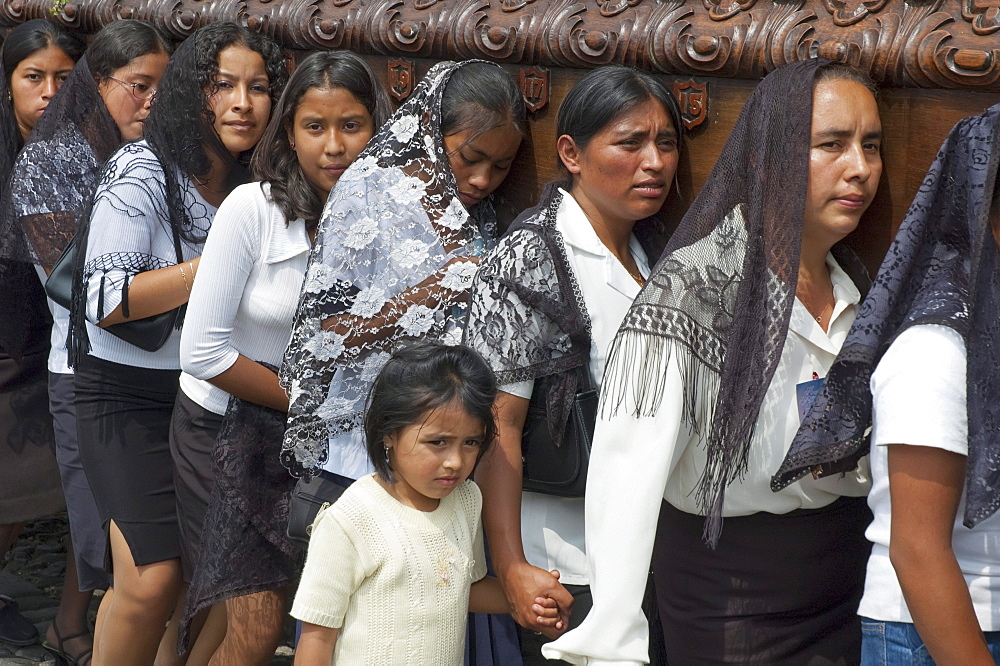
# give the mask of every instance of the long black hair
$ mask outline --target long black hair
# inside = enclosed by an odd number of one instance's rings
[[[90,72],[98,83],[105,81],[118,69],[126,66],[134,59],[151,54],[163,53],[170,55],[173,51],[173,44],[165,33],[148,22],[131,19],[123,19],[110,22],[98,32],[88,46],[86,53],[88,67]]]
[[[76,36],[67,32],[54,23],[43,19],[34,19],[16,26],[6,38],[0,51],[0,62],[3,68],[2,84],[0,84],[0,181],[6,186],[15,160],[24,143],[16,122],[11,91],[12,74],[19,64],[34,53],[52,46],[58,47],[75,63],[83,55],[85,44]]]
[[[396,351],[378,374],[368,396],[364,424],[368,456],[379,477],[389,483],[396,482],[385,453],[385,438],[398,433],[404,428],[421,422],[429,412],[456,402],[471,416],[481,421],[484,427],[484,438],[478,454],[477,461],[486,453],[497,434],[493,406],[497,391],[496,377],[482,356],[471,348],[461,345],[452,346],[428,342],[416,342]]]
[[[178,183],[174,182],[176,170],[190,178],[206,177],[211,169],[210,150],[224,164],[232,165],[226,184],[227,191],[240,184],[249,181],[249,171],[245,168],[250,156],[246,154],[235,160],[225,147],[214,128],[215,117],[209,105],[209,99],[216,89],[220,52],[231,46],[242,46],[261,55],[268,75],[272,104],[277,101],[288,79],[283,54],[272,40],[234,23],[222,22],[200,28],[179,47],[166,68],[144,129],[144,138],[161,163],[167,182],[167,197],[173,224],[179,224],[182,237],[189,242],[204,243],[205,235],[192,227],[186,217]]]
[[[279,206],[287,221],[303,218],[309,228],[314,228],[318,223],[325,201],[321,199],[302,173],[296,154],[291,148],[288,139],[300,101],[307,91],[314,88],[325,89],[342,88],[351,93],[367,110],[372,119],[375,132],[387,120],[393,109],[385,88],[362,58],[350,51],[321,51],[312,54],[302,61],[289,79],[251,162],[255,178],[270,183],[270,197]]]

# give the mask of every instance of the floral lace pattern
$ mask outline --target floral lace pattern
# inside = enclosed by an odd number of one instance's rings
[[[409,99],[383,127],[339,180],[325,207],[310,258],[291,339],[279,377],[290,396],[289,420],[281,457],[283,464],[297,477],[320,468],[327,459],[329,438],[359,428],[369,386],[394,346],[411,339],[454,340],[465,317],[464,301],[476,267],[475,257],[482,254],[495,236],[495,218],[490,201],[479,203],[470,215],[460,202],[440,132],[441,98],[450,74],[464,63],[444,62],[433,67]]]
[[[591,325],[582,294],[570,267],[562,237],[556,228],[556,217],[562,197],[555,182],[546,186],[539,205],[525,212],[481,264],[473,282],[468,321],[463,342],[482,354],[496,374],[500,385],[528,380],[544,379],[545,385],[538,388],[546,397],[547,420],[554,441],[561,442],[579,380],[575,369],[588,364],[591,344]]]
[[[891,341],[908,327],[925,323],[949,326],[963,336],[967,351],[967,404],[969,435],[964,524],[971,528],[1000,509],[1000,403],[995,399],[1000,393],[1000,273],[997,248],[990,230],[990,210],[1000,158],[1000,106],[994,106],[984,113],[959,122],[941,148],[906,215],[842,349],[782,465],[772,480],[772,488],[779,489],[807,474],[828,475],[852,469],[868,450],[872,414],[871,375]]]

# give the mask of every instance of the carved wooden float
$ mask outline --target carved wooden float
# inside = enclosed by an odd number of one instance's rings
[[[511,174],[518,205],[532,204],[541,184],[557,175],[554,153],[554,123],[559,101],[587,69],[611,63],[631,65],[662,75],[681,99],[690,132],[680,170],[682,189],[688,202],[707,177],[745,99],[759,78],[779,65],[817,55],[849,63],[866,70],[884,87],[880,102],[886,138],[884,145],[885,174],[879,198],[852,241],[875,269],[944,136],[956,121],[1000,101],[1000,0],[211,0],[69,0],[53,14],[53,0],[2,0],[0,25],[8,27],[32,18],[48,18],[87,34],[120,17],[148,20],[181,39],[208,22],[234,20],[271,36],[299,57],[310,50],[347,48],[365,55],[385,78],[397,100],[405,98],[414,83],[438,59],[484,58],[503,63],[520,83],[532,113],[532,143]],[[683,206],[675,202],[670,211],[674,218]]]

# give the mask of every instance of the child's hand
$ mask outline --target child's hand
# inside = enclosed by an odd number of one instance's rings
[[[563,631],[568,627],[568,623],[570,611],[566,608],[560,609],[557,602],[549,596],[543,597],[536,597],[535,602],[532,607],[532,612],[536,613],[536,622],[541,625],[554,629],[558,631]],[[551,570],[549,573],[558,581],[560,574],[558,570]]]
[[[536,597],[534,604],[532,606],[532,612],[536,614],[536,622],[541,625],[559,630],[563,629],[565,625],[564,621],[561,619],[558,606],[555,600],[549,597]]]

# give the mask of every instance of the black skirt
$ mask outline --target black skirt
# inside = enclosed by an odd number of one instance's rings
[[[188,593],[186,607],[178,638],[179,653],[186,652],[191,619],[202,609],[235,597],[284,588],[294,584],[302,567],[304,556],[302,549],[287,536],[288,513],[291,493],[296,481],[280,463],[279,455],[285,429],[286,414],[233,397],[230,402],[211,456],[212,492],[205,517],[200,547]]]
[[[75,399],[80,454],[106,536],[112,519],[124,536],[136,565],[140,566],[177,558],[181,555],[173,477],[173,466],[168,443],[170,420],[178,388],[179,370],[148,369],[124,365],[88,356],[79,365],[75,374]],[[106,545],[105,567],[111,572],[110,548]]]
[[[764,513],[725,519],[718,547],[711,549],[701,540],[705,517],[685,513],[663,501],[652,563],[668,664],[756,663],[769,664],[860,664],[861,629],[857,611],[863,590],[866,564],[871,546],[863,534],[872,517],[864,498],[841,498],[827,507],[814,510],[799,510],[783,515]]]
[[[170,428],[170,448],[174,466],[174,482],[176,491],[178,519],[180,529],[182,570],[185,582],[190,584],[198,560],[203,528],[214,484],[212,472],[212,455],[223,417],[202,407],[189,398],[183,391],[178,391]]]

